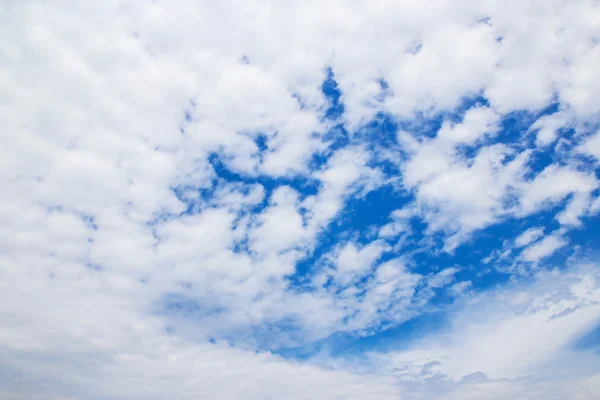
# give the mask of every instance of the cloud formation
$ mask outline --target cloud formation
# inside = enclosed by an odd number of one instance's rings
[[[599,194],[600,6],[594,1],[534,1],[260,2],[157,1],[51,2],[9,0],[0,4],[0,145],[0,174],[0,396],[11,399],[94,399],[233,398],[412,399],[592,398],[600,389],[600,366],[593,348],[576,345],[600,323],[597,266]],[[439,314],[446,323],[418,325]]]

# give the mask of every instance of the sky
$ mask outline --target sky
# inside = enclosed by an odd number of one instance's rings
[[[396,399],[401,400],[597,400],[600,389],[600,26],[600,3],[596,0],[359,0],[281,1],[125,0],[84,1],[0,0],[0,398],[10,400],[309,399],[354,400]]]

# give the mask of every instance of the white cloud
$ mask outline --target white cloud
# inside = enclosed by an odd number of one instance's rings
[[[531,245],[524,249],[521,254],[520,257],[522,260],[530,262],[537,262],[553,254],[557,250],[565,246],[568,243],[560,234],[556,233],[551,235],[547,236],[538,242]]]
[[[437,273],[430,278],[427,283],[430,287],[437,288],[447,285],[454,280],[454,276],[459,270],[454,267],[448,267]]]
[[[409,120],[417,111],[429,116],[455,108],[467,96],[485,94],[490,104],[469,110],[461,123],[446,122],[434,138],[401,136],[403,148],[410,156],[400,164],[403,182],[417,197],[411,212],[379,232],[385,238],[408,231],[410,216],[422,216],[432,233],[443,232],[450,251],[476,232],[510,215],[525,215],[573,195],[573,201],[558,218],[565,226],[578,224],[583,197],[598,187],[596,179],[571,165],[551,166],[528,182],[524,177],[531,152],[487,141],[496,141],[503,113],[522,108],[538,110],[555,98],[576,122],[598,112],[598,34],[598,8],[593,1],[507,2],[402,1],[396,2],[261,2],[243,3],[178,0],[163,3],[113,0],[92,3],[60,0],[52,2],[12,1],[0,3],[0,144],[4,151],[0,163],[0,356],[7,361],[0,397],[33,398],[44,391],[46,398],[270,398],[395,398],[402,389],[394,378],[360,375],[290,362],[254,349],[303,344],[339,332],[370,332],[405,320],[420,311],[427,296],[419,291],[425,280],[402,256],[376,264],[387,247],[378,241],[365,245],[349,243],[333,256],[342,284],[331,287],[315,279],[291,289],[289,279],[298,261],[313,254],[323,230],[341,213],[349,196],[360,197],[386,183],[383,172],[373,166],[370,145],[355,143],[354,130],[380,111]],[[334,123],[323,118],[328,102],[320,89],[327,67],[332,67],[345,107],[343,122],[352,144],[333,151],[326,135]],[[559,248],[561,237],[550,236],[522,251],[524,259],[536,260]],[[555,124],[546,118],[538,136],[541,144],[550,142]],[[212,154],[235,176],[236,183],[218,177]],[[181,296],[180,313],[165,311],[165,297]],[[579,149],[597,157],[597,135],[585,140]],[[451,269],[429,280],[432,286],[451,285]],[[312,195],[301,194],[294,181],[313,181],[317,187]],[[315,154],[328,159],[315,171],[309,165]],[[381,100],[378,78],[386,80],[388,96]],[[454,291],[466,294],[467,282],[454,284]],[[455,390],[479,390],[475,383]],[[465,146],[473,148],[473,156],[462,154]],[[505,204],[518,196],[519,206]],[[183,214],[190,203],[195,214]],[[255,141],[264,137],[265,151]],[[229,349],[224,337],[238,346]]]
[[[381,255],[386,248],[385,244],[378,242],[373,242],[359,249],[355,244],[350,243],[339,249],[331,256],[336,269],[334,273],[334,278],[340,285],[344,286],[354,279],[361,279],[366,271],[373,266],[375,262]]]
[[[587,211],[590,206],[590,195],[587,193],[576,193],[573,197],[564,210],[557,215],[556,218],[562,225],[580,226],[581,224],[580,217],[584,215]]]
[[[35,292],[27,293],[23,289],[13,290],[3,284],[3,297],[20,303],[2,303],[2,350],[11,373],[2,377],[6,383],[0,390],[0,395],[20,399],[33,398],[43,391],[46,398],[109,398],[133,397],[141,399],[154,399],[173,396],[183,399],[193,399],[204,396],[226,399],[245,397],[251,399],[287,397],[301,399],[313,398],[315,386],[322,398],[339,398],[366,399],[396,396],[398,392],[390,378],[357,376],[341,371],[327,371],[319,368],[286,361],[266,353],[257,354],[231,348],[223,344],[203,344],[186,342],[165,332],[159,320],[139,313],[136,302],[114,291],[102,293],[88,277],[76,285],[57,287],[31,297]],[[81,299],[81,295],[93,288],[95,294]],[[135,292],[143,294],[144,288],[134,284]],[[44,300],[44,312],[35,300]]]
[[[596,159],[600,160],[600,132],[598,132],[593,135],[585,139],[583,143],[578,147],[578,151],[582,153],[591,155],[595,157]]]
[[[532,125],[530,129],[537,132],[536,139],[537,146],[546,146],[554,142],[558,137],[558,130],[566,125],[569,121],[568,116],[563,112],[557,112],[557,113],[541,117]]]
[[[556,202],[561,200],[571,193],[588,193],[598,186],[597,179],[591,174],[586,174],[567,167],[562,167],[555,165],[551,165],[546,168],[531,181],[523,186],[523,193],[520,199],[522,212],[527,213],[533,212],[547,203]]]
[[[413,297],[421,279],[420,275],[409,272],[401,260],[395,259],[379,265],[372,279],[367,282],[364,296],[356,307],[357,311],[349,323],[350,329],[368,329],[380,321],[393,321],[397,323],[403,322],[413,316],[414,311],[411,307],[415,301]]]
[[[451,314],[449,327],[442,327],[440,332],[411,344],[404,350],[388,353],[371,353],[375,364],[389,373],[418,382],[426,389],[440,389],[440,399],[451,394],[450,398],[472,398],[469,390],[488,391],[484,398],[496,399],[503,398],[509,394],[519,397],[518,393],[529,398],[543,398],[542,393],[535,393],[536,388],[543,387],[563,391],[571,391],[580,385],[585,385],[586,377],[597,373],[599,365],[592,355],[586,355],[571,347],[576,340],[590,331],[597,323],[600,317],[598,276],[594,265],[589,265],[562,272],[538,272],[532,284],[516,284],[500,290],[473,297],[457,304],[456,312]],[[554,377],[571,367],[571,374],[558,384]],[[574,359],[584,357],[590,364],[574,363]],[[480,381],[466,378],[480,373]],[[583,399],[593,398],[592,392],[582,395]],[[442,384],[438,386],[431,381],[435,377]]]
[[[403,140],[414,155],[403,167],[403,179],[406,185],[415,191],[417,203],[431,231],[446,231],[450,236],[446,242],[446,249],[451,251],[467,238],[474,231],[490,225],[501,219],[507,213],[506,202],[514,187],[518,185],[524,173],[524,165],[530,155],[526,152],[519,154],[511,161],[505,162],[506,157],[515,154],[512,150],[501,144],[480,147],[473,157],[466,157],[460,153],[456,147],[466,139],[471,140],[487,131],[497,129],[488,127],[494,122],[473,119],[478,122],[471,127],[469,122],[452,130],[463,133],[455,135],[443,127],[436,138],[419,144],[403,135]]]
[[[291,249],[299,245],[302,245],[303,239],[306,235],[304,230],[302,217],[297,209],[298,193],[289,187],[279,187],[272,195],[270,200],[271,205],[262,212],[258,217],[258,227],[250,232],[250,246],[261,255],[276,253]]]
[[[310,220],[309,228],[315,231],[322,229],[341,209],[345,197],[353,193],[365,194],[378,187],[382,184],[382,173],[377,169],[368,166],[368,156],[362,148],[347,147],[336,152],[329,160],[327,165],[321,170],[314,172],[313,176],[321,182],[321,190],[316,195],[305,198],[303,205],[308,211]]]
[[[535,228],[531,228],[527,230],[520,235],[515,239],[515,247],[523,247],[528,245],[543,236],[544,232],[544,227],[537,227]]]
[[[397,160],[402,168],[404,185],[415,193],[417,214],[428,223],[428,229],[433,233],[441,231],[447,234],[444,250],[451,251],[470,237],[472,233],[500,221],[509,216],[520,217],[538,212],[572,194],[573,198],[557,218],[562,225],[579,226],[579,218],[588,212],[590,193],[598,187],[598,181],[593,173],[578,170],[575,163],[564,166],[552,164],[528,179],[527,174],[532,172],[527,165],[533,153],[529,150],[518,152],[501,143],[482,146],[474,149],[474,155],[465,155],[459,146],[467,144],[472,145],[486,133],[493,135],[496,130],[497,114],[480,107],[469,110],[461,123],[453,126],[445,122],[434,139],[418,139],[405,132],[399,132],[399,140],[409,154],[409,160]],[[387,236],[393,231],[400,233],[400,226],[391,231],[393,226],[389,225],[382,233]]]
[[[589,212],[590,210],[590,214],[594,215],[598,213],[600,210],[600,197],[597,197],[590,205]]]

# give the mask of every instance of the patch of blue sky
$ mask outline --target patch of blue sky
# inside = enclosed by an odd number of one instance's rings
[[[265,134],[260,133],[256,135],[255,136],[254,140],[260,152],[266,151],[268,148],[268,136]]]
[[[318,152],[313,154],[309,163],[309,167],[312,171],[320,169],[324,166],[335,151],[350,144],[351,142],[349,134],[340,119],[345,111],[345,106],[341,100],[342,94],[340,90],[333,71],[330,67],[325,70],[326,77],[321,86],[321,91],[327,102],[327,107],[323,112],[323,121],[328,120],[335,124],[322,137],[323,142],[327,144],[327,148],[325,152]],[[302,108],[303,105],[302,100],[299,96],[297,99]]]
[[[489,139],[488,144],[493,143],[503,143],[512,147],[518,150],[535,147],[535,135],[530,130],[531,127],[539,118],[557,113],[559,110],[559,104],[555,102],[539,110],[535,111],[516,110],[502,116],[500,123],[500,129],[497,135]]]
[[[600,244],[600,215],[598,214],[591,216],[586,216],[581,218],[582,224],[578,227],[572,229],[565,235],[569,241],[569,245],[562,255],[566,258],[572,253],[567,250],[572,250],[573,246],[578,246],[583,257],[591,259],[597,258],[599,254]],[[558,267],[562,264],[556,260],[556,261],[552,263]]]
[[[310,359],[321,353],[339,359],[347,359],[360,358],[370,352],[387,352],[409,348],[414,343],[427,335],[440,331],[449,327],[449,314],[440,310],[424,313],[397,325],[365,335],[354,332],[337,332],[323,339],[300,346],[273,350],[272,352],[286,358],[302,361]]]
[[[323,152],[317,152],[313,154],[309,162],[309,167],[312,172],[323,168],[334,153],[336,151],[351,144],[352,142],[346,129],[342,123],[337,124],[324,134],[322,138],[323,142],[327,144],[327,149]]]
[[[372,149],[379,146],[388,148],[398,145],[397,139],[398,125],[394,117],[388,113],[378,112],[373,120],[364,125],[354,136],[358,139],[362,139],[368,147]]]
[[[588,332],[584,335],[576,340],[575,341],[572,346],[577,350],[586,351],[592,350],[600,355],[600,323],[594,327]]]
[[[328,107],[325,111],[324,118],[331,120],[337,120],[342,116],[345,110],[345,107],[341,100],[342,95],[337,82],[332,68],[326,68],[326,77],[321,87],[321,89],[328,102]]]
[[[421,314],[407,321],[392,327],[370,335],[359,337],[348,335],[346,343],[339,343],[337,347],[332,347],[333,351],[338,355],[349,354],[362,354],[369,351],[384,351],[399,350],[407,347],[411,344],[427,335],[437,332],[449,326],[448,312],[433,311]]]

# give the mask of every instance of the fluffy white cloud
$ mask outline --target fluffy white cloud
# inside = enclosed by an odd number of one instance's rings
[[[351,243],[336,251],[332,256],[332,261],[335,267],[333,274],[334,279],[341,285],[345,286],[352,280],[356,279],[360,280],[373,265],[381,255],[386,248],[385,244],[380,242],[373,242],[359,249],[355,244]]]
[[[582,143],[578,149],[582,153],[594,156],[596,159],[600,160],[600,132],[598,132],[593,135],[589,137]]]
[[[446,250],[451,251],[469,237],[474,231],[484,228],[509,216],[522,216],[538,212],[572,194],[573,198],[566,209],[556,217],[563,225],[579,225],[579,219],[590,206],[590,193],[599,186],[594,173],[581,171],[574,167],[552,164],[528,180],[527,175],[531,152],[526,150],[519,153],[503,144],[493,144],[476,148],[474,155],[466,157],[460,150],[460,145],[472,144],[486,132],[495,132],[493,113],[476,108],[468,111],[462,123],[452,127],[446,122],[434,138],[420,141],[405,133],[400,133],[400,139],[411,156],[406,163],[401,163],[404,184],[415,192],[418,214],[424,218],[432,232],[443,231],[447,234]]]
[[[435,275],[414,272],[409,255],[381,258],[391,247],[382,241],[410,232],[409,218],[421,217],[432,234],[442,232],[449,252],[481,229],[509,217],[527,216],[568,198],[572,200],[556,217],[565,228],[598,211],[597,178],[570,155],[540,172],[528,170],[533,150],[497,142],[505,113],[523,108],[534,112],[558,98],[560,113],[537,120],[539,145],[552,144],[558,127],[570,123],[581,132],[598,111],[599,8],[594,1],[502,1],[295,2],[125,1],[82,2],[58,1],[6,1],[0,3],[0,178],[0,352],[5,367],[0,374],[0,396],[8,398],[107,398],[315,398],[334,399],[409,398],[416,392],[377,370],[364,374],[320,368],[255,351],[306,344],[338,332],[371,333],[406,320],[425,309],[431,289],[450,286],[459,269],[447,268]],[[416,199],[378,232],[381,240],[355,241],[345,237],[314,264],[323,270],[304,272],[291,281],[299,261],[312,258],[326,228],[341,214],[350,197],[359,198],[397,178]],[[401,132],[399,148],[386,148],[402,175],[391,178],[371,161],[383,152],[356,133],[380,111],[401,120],[446,113],[478,93],[487,97],[489,104],[469,109],[460,123],[447,120],[433,138]],[[483,371],[493,379],[517,368],[489,349],[484,338],[492,329],[473,332],[481,357],[457,370],[462,374]],[[447,388],[447,395],[466,399],[489,387],[509,398],[535,383],[463,382]],[[518,238],[524,261],[541,260],[566,243],[560,235],[550,235],[538,242],[531,236]],[[345,111],[336,122],[324,118],[330,102],[320,89],[329,67],[334,72]],[[598,157],[598,135],[572,138],[576,151]],[[556,348],[584,325],[577,310],[568,329],[557,321]],[[348,147],[338,148],[328,134],[340,123],[347,132]],[[583,398],[590,397],[597,382],[594,378],[580,384]],[[540,391],[572,394],[570,384],[544,387]],[[468,298],[469,281],[457,282],[452,289]],[[449,347],[456,366],[465,347]],[[484,358],[501,361],[494,367],[477,369]],[[502,341],[512,325],[497,325]],[[514,325],[530,333],[528,318]],[[539,354],[555,348],[536,347]]]
[[[576,193],[573,197],[569,203],[564,210],[559,213],[556,218],[562,225],[580,226],[581,224],[580,218],[586,213],[590,206],[590,195],[587,193]]]
[[[526,213],[530,213],[535,211],[549,203],[556,202],[561,200],[571,193],[589,193],[598,186],[597,180],[593,174],[585,173],[570,168],[566,168],[555,165],[551,165],[545,169],[530,182],[526,183],[523,188],[523,193],[521,199],[522,212]]]
[[[568,124],[569,120],[567,116],[564,112],[557,112],[557,113],[539,118],[531,127],[530,130],[537,131],[536,138],[536,142],[538,146],[546,146],[554,142],[558,137],[558,130]]]
[[[446,243],[446,250],[452,250],[463,241],[475,230],[483,228],[497,221],[505,214],[506,201],[513,187],[521,181],[528,155],[526,152],[519,154],[511,161],[505,162],[507,156],[515,154],[512,150],[501,144],[480,147],[472,157],[466,157],[458,148],[462,145],[473,145],[487,134],[492,135],[497,132],[497,114],[486,108],[469,109],[461,123],[453,126],[448,123],[444,124],[434,139],[427,139],[420,142],[407,134],[401,134],[400,139],[412,155],[409,161],[403,166],[403,180],[405,185],[415,191],[417,204],[431,231],[446,231],[450,236]]]

